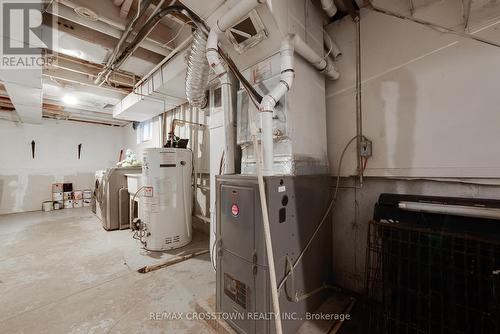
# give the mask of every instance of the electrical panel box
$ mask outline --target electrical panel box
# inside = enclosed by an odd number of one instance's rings
[[[217,177],[217,228],[218,234],[217,255],[217,311],[232,314],[227,321],[238,333],[251,334],[274,333],[274,319],[264,318],[273,312],[271,301],[268,266],[257,177],[248,175],[227,175]],[[290,264],[295,262],[325,215],[331,196],[329,175],[311,175],[307,176],[265,176],[265,183],[268,205],[272,243],[278,284],[285,276]],[[320,288],[330,282],[332,273],[332,238],[330,217],[326,217],[318,233],[282,289],[279,297],[281,312],[286,318],[282,320],[284,333],[294,333],[301,325],[306,312],[314,312],[327,297],[327,291]],[[304,300],[300,297],[320,289]],[[299,297],[298,301],[292,301],[295,296]]]

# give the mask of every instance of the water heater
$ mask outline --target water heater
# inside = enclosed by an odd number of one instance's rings
[[[189,243],[192,239],[192,189],[191,185],[192,165],[192,151],[188,149],[170,148],[149,148],[144,150],[142,169],[142,182],[141,211],[140,215],[143,235],[142,240],[146,249],[153,251],[163,251],[181,247]]]

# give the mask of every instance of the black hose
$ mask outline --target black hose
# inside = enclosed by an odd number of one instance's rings
[[[225,61],[229,68],[237,78],[242,84],[249,94],[251,99],[254,101],[258,102],[259,106],[262,101],[263,98],[248,81],[237,68],[236,66],[230,57],[220,48],[219,48],[218,52],[224,61]]]
[[[148,34],[153,30],[157,23],[167,15],[174,13],[178,13],[182,14],[195,23],[200,30],[207,35],[207,29],[198,16],[194,13],[185,7],[181,5],[173,5],[165,8],[157,13],[146,22],[139,31],[134,39],[124,50],[111,67],[113,69],[120,67],[125,60],[138,48],[141,41],[145,39]]]

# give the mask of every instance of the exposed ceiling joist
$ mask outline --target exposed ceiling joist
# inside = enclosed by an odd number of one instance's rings
[[[104,67],[103,65],[94,64],[80,59],[60,54],[59,54],[56,62],[47,70],[54,69],[59,69],[73,72],[86,75],[93,78],[97,77],[98,73],[102,71]],[[126,88],[133,88],[140,77],[132,74],[119,71],[115,71],[110,79],[111,83],[116,86]]]
[[[58,26],[57,29],[61,39],[64,35],[62,34],[67,34],[79,40],[99,45],[109,51],[113,49],[118,41],[117,39],[109,35],[97,31],[76,23],[64,19],[58,18]],[[164,56],[154,52],[140,48],[134,53],[134,57],[156,64],[162,60]],[[53,50],[59,52],[62,50]],[[50,18],[46,18],[47,21]]]
[[[85,86],[83,87],[78,87],[84,91],[91,92],[98,95],[103,95],[121,97],[128,94],[132,90],[128,89],[122,89],[113,87],[106,84],[101,85],[103,86],[98,86],[94,84],[92,75],[84,74],[64,69],[58,68],[45,69],[42,75],[46,78],[53,80],[59,81],[59,83],[75,84]]]
[[[75,12],[73,8],[60,4],[55,11],[51,6],[48,10],[48,12],[59,17],[99,32],[110,36],[116,39],[120,38],[123,32],[123,29],[118,28],[100,20],[96,20],[94,21],[80,16]],[[140,47],[159,54],[166,56],[170,53],[169,48],[163,47],[161,43],[150,38],[146,38],[140,45]]]

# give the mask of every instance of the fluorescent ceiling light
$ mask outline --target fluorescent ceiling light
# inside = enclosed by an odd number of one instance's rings
[[[76,96],[72,94],[67,94],[62,97],[62,102],[63,102],[68,105],[76,105],[78,102],[78,100]]]

